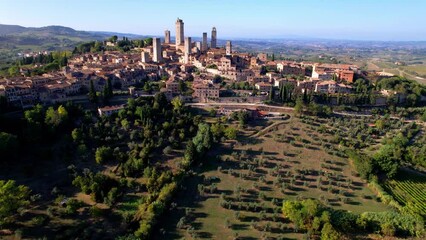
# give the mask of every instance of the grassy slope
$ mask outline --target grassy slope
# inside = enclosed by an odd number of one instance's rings
[[[249,202],[257,202],[270,209],[280,208],[281,202],[276,207],[271,203],[272,197],[280,201],[287,199],[316,198],[333,207],[360,213],[366,211],[383,211],[388,209],[385,205],[376,201],[374,195],[358,177],[353,176],[351,168],[347,160],[330,155],[321,149],[309,149],[293,146],[288,143],[279,143],[272,138],[277,134],[296,136],[312,142],[312,147],[318,142],[311,137],[317,135],[307,128],[305,124],[293,120],[283,125],[280,125],[280,129],[261,137],[256,140],[246,136],[246,140],[253,143],[233,147],[223,146],[212,154],[209,164],[202,167],[200,174],[188,180],[187,190],[179,194],[178,203],[181,213],[169,218],[165,226],[166,234],[163,239],[177,239],[183,236],[188,237],[188,231],[176,229],[176,223],[183,214],[185,207],[195,208],[194,218],[192,224],[200,236],[215,239],[230,239],[236,232],[246,239],[256,239],[265,234],[276,237],[281,236],[292,239],[300,239],[302,234],[294,233],[291,225],[281,218],[281,213],[274,222],[272,213],[266,213],[267,220],[261,220],[258,213],[240,210],[243,220],[236,220],[235,215],[235,210],[226,209],[220,206],[220,193],[225,193],[229,198],[234,198],[237,185],[238,187],[255,190],[253,194],[243,193],[241,197]],[[292,175],[296,174],[296,169],[306,169],[319,170],[326,160],[336,161],[332,169],[323,169],[324,171],[337,173],[342,175],[342,179],[351,179],[352,181],[349,188],[345,186],[339,187],[333,185],[334,193],[329,192],[326,179],[323,175],[322,189],[317,188],[317,175],[307,175],[305,180],[297,179],[293,190],[287,189],[282,193],[280,184],[275,185],[276,176],[272,176],[269,171],[275,166],[280,166],[280,175],[286,171],[290,171]],[[264,152],[265,165],[256,169],[253,178],[239,177],[240,173],[247,174],[248,170],[240,168],[240,162],[249,162],[255,158],[262,158],[262,148]],[[197,191],[197,184],[204,182],[200,179],[208,177],[218,177],[221,181],[217,183],[218,193],[206,193],[200,196]],[[273,227],[271,231],[264,232],[251,228],[251,219],[260,226],[264,226],[268,223]],[[239,152],[243,150],[247,151],[249,155],[241,160],[236,160],[231,156],[231,152]],[[338,192],[339,188],[350,193],[349,201],[345,203],[337,199],[342,197]],[[233,160],[224,162],[214,160],[214,155]],[[228,229],[225,225],[226,218],[230,221],[233,227]],[[253,131],[247,131],[245,135],[250,135],[258,130],[253,129]],[[266,195],[265,200],[259,197],[260,192]],[[260,184],[258,190],[253,187],[254,183]],[[265,176],[266,180],[262,182],[258,176]],[[280,231],[279,224],[284,224],[284,230]],[[286,182],[290,181],[290,176],[284,178]],[[283,156],[284,152],[293,156]],[[322,139],[330,136],[317,136]],[[232,168],[232,174],[227,170]],[[218,171],[219,166],[224,170]]]

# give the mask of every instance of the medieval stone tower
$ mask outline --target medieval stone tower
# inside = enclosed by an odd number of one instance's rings
[[[183,20],[182,20],[178,18],[176,22],[176,46],[180,46],[184,44],[184,24]]]
[[[212,28],[211,39],[211,48],[216,48],[217,46],[217,32],[215,27]]]

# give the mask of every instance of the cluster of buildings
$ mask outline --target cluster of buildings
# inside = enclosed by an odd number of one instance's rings
[[[158,81],[166,79],[162,91],[169,98],[179,95],[185,95],[180,86],[183,82],[192,81],[192,94],[186,98],[201,102],[215,101],[221,98],[221,91],[225,91],[222,85],[215,81],[215,76],[219,76],[228,83],[237,82],[247,82],[260,92],[267,92],[273,87],[280,87],[283,83],[291,84],[302,91],[307,91],[323,93],[350,93],[352,88],[348,84],[353,82],[355,74],[358,70],[356,66],[343,64],[321,64],[308,62],[276,61],[269,60],[267,54],[262,53],[257,55],[235,52],[231,41],[226,41],[225,47],[219,47],[217,41],[217,29],[213,26],[209,41],[207,32],[202,33],[200,41],[192,41],[192,37],[184,36],[184,21],[178,18],[175,24],[176,29],[174,42],[171,41],[171,34],[169,30],[165,31],[164,38],[154,37],[152,45],[139,49],[140,53],[133,51],[129,53],[123,53],[114,51],[99,53],[89,53],[77,56],[69,60],[67,65],[62,71],[33,77],[19,77],[0,79],[0,95],[4,95],[10,103],[25,106],[29,106],[37,102],[50,103],[69,100],[78,95],[85,94],[93,81],[96,90],[101,91],[109,78],[116,89],[127,89],[142,80]],[[312,69],[312,74],[307,77],[308,69]]]
[[[0,95],[5,96],[9,104],[25,107],[34,105],[36,103],[52,104],[58,102],[68,101],[79,95],[86,93],[90,87],[90,82],[92,82],[96,91],[102,91],[109,78],[116,88],[126,88],[133,85],[138,81],[146,77],[146,73],[140,63],[139,54],[125,54],[118,52],[105,52],[103,53],[92,53],[81,55],[69,60],[67,66],[60,71],[31,77],[20,76],[0,79]]]

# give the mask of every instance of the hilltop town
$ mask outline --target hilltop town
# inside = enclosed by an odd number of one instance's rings
[[[58,71],[50,71],[40,75],[30,76],[25,74],[27,69],[21,68],[17,76],[0,79],[0,95],[5,96],[9,104],[26,108],[38,103],[49,104],[68,101],[74,99],[80,95],[86,95],[92,82],[95,91],[101,92],[109,80],[116,91],[128,91],[132,95],[145,93],[134,87],[149,82],[159,83],[157,90],[165,93],[168,99],[180,96],[187,101],[200,102],[261,102],[267,100],[272,88],[278,89],[287,83],[301,93],[305,91],[310,92],[332,94],[349,93],[353,91],[352,84],[357,77],[362,77],[362,73],[356,65],[348,64],[324,64],[312,62],[303,62],[275,60],[273,56],[262,53],[255,55],[247,53],[234,52],[231,40],[227,41],[225,46],[217,46],[218,30],[213,26],[209,41],[207,32],[202,33],[202,42],[193,42],[191,37],[185,37],[183,19],[177,19],[176,26],[175,41],[172,42],[170,30],[166,30],[164,38],[154,37],[151,44],[140,48],[135,48],[128,52],[110,51],[88,52],[74,55],[68,59],[67,64]],[[106,48],[117,46],[118,41],[113,39],[102,43]]]
[[[104,40],[79,43],[72,51],[38,52],[24,53],[0,80],[0,239],[115,239],[119,240],[160,239],[307,239],[380,239],[384,237],[425,238],[426,198],[423,192],[426,187],[426,108],[426,85],[385,71],[369,71],[349,61],[321,55],[322,61],[291,60],[271,53],[238,51],[238,44],[222,40],[219,28],[213,27],[210,33],[204,32],[198,37],[186,36],[184,21],[178,18],[175,23],[174,41],[170,30],[165,30],[163,37],[136,39],[114,36]],[[402,67],[405,62],[395,62]]]

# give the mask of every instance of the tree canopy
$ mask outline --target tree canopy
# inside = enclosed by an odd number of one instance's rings
[[[16,185],[15,181],[11,180],[0,180],[0,225],[5,223],[11,220],[12,216],[21,208],[27,206],[29,203],[28,197],[29,198],[30,191],[28,187],[21,185]]]

